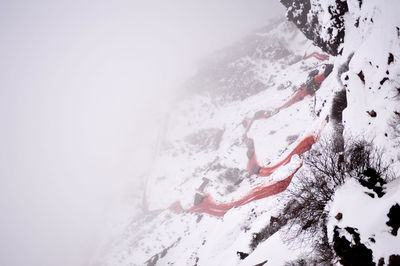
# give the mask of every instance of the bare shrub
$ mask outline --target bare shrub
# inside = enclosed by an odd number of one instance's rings
[[[390,165],[384,162],[383,157],[383,151],[377,148],[370,142],[363,140],[353,141],[347,150],[347,154],[345,164],[345,171],[347,175],[357,178],[360,184],[372,190],[380,197],[381,197],[385,194],[384,187],[388,181],[394,180],[394,176],[390,169]]]
[[[259,232],[254,234],[253,235],[252,241],[250,243],[250,248],[253,250],[262,242],[269,238],[271,236],[278,231],[285,225],[286,225],[287,221],[284,216],[281,214],[277,217],[271,216],[270,223]],[[286,205],[291,207],[291,204]]]
[[[279,215],[271,218],[270,222],[259,232],[254,234],[250,246],[254,250],[259,243],[263,242],[279,230],[285,230],[285,242],[292,244],[303,244],[313,247],[313,255],[287,263],[287,265],[332,265],[338,261],[337,255],[328,239],[328,234],[326,226],[329,212],[328,204],[332,199],[337,188],[350,178],[355,178],[363,185],[374,191],[380,198],[384,193],[384,184],[393,178],[388,166],[382,159],[383,153],[378,149],[370,141],[346,138],[342,149],[338,152],[335,140],[325,139],[320,140],[306,156],[304,160],[305,167],[297,174],[296,179],[287,191],[287,200]]]
[[[282,211],[280,217],[286,224],[285,229],[287,233],[285,238],[286,242],[304,244],[314,247],[314,256],[313,260],[315,265],[331,265],[334,261],[335,257],[333,249],[328,240],[326,225],[329,211],[328,204],[332,199],[337,187],[341,185],[349,178],[356,178],[362,185],[372,189],[380,198],[384,193],[384,186],[388,180],[392,179],[388,165],[384,164],[382,157],[383,153],[371,144],[373,143],[363,140],[346,139],[343,152],[336,152],[335,143],[326,139],[320,141],[305,157],[305,166],[297,176],[297,182],[293,183],[288,191],[288,204],[291,208],[286,207]]]
[[[287,262],[283,265],[286,266],[306,266],[315,264],[313,262],[313,261],[308,260],[310,259],[305,258],[301,258],[293,261]]]

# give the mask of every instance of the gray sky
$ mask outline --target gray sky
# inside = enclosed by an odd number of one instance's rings
[[[0,124],[0,213],[0,265],[34,265],[47,266],[80,265],[91,253],[91,242],[102,228],[107,206],[129,199],[138,184],[137,177],[148,168],[149,147],[156,134],[156,120],[176,85],[193,72],[196,61],[215,50],[230,44],[252,30],[265,25],[268,19],[277,15],[282,16],[284,11],[278,0],[216,0],[70,1],[40,0],[36,1],[2,0],[0,4]]]

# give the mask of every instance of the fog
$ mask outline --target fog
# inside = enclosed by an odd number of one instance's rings
[[[214,51],[232,43],[256,28],[263,26],[273,16],[282,16],[284,12],[278,0],[236,0],[100,1],[14,1],[0,1],[0,211],[0,265],[38,265],[42,266],[85,265],[93,254],[94,245],[109,213],[121,203],[131,201],[140,184],[140,176],[151,168],[151,155],[160,121],[177,86],[195,71],[198,60]]]

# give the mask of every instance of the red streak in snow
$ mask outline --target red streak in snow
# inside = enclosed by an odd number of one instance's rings
[[[278,168],[283,165],[285,165],[290,162],[291,159],[293,155],[300,155],[311,149],[311,147],[317,140],[317,138],[311,135],[310,135],[306,137],[300,142],[298,144],[292,151],[289,155],[287,155],[284,159],[272,166],[265,167],[258,164],[255,153],[252,157],[248,162],[247,166],[247,170],[253,174],[258,174],[258,176],[265,177],[270,175]],[[259,167],[259,171],[260,172],[256,173],[251,168],[255,165]]]
[[[311,57],[313,57],[317,59],[322,61],[324,60],[328,60],[329,58],[329,56],[324,54],[321,54],[317,52],[314,52],[306,56],[306,53],[303,58],[303,59],[307,59]]]
[[[289,176],[284,179],[277,182],[271,185],[265,185],[257,187],[251,190],[248,194],[236,201],[228,203],[216,203],[212,196],[208,194],[200,204],[194,206],[186,211],[193,212],[208,213],[208,214],[220,217],[224,216],[226,212],[232,208],[242,206],[252,201],[257,200],[278,194],[284,191],[289,185],[295,173],[301,168],[302,164],[301,162],[300,164]]]
[[[306,90],[306,86],[304,85],[283,105],[277,109],[280,111],[287,108],[296,103],[304,99],[308,94]]]
[[[167,209],[169,209],[177,213],[184,212],[189,212],[206,213],[214,216],[221,217],[232,208],[242,206],[252,201],[275,195],[284,191],[289,185],[293,177],[302,166],[302,161],[299,166],[286,178],[271,185],[263,185],[255,188],[238,200],[227,203],[217,203],[208,193],[201,203],[186,210],[182,208],[180,201],[175,202]],[[293,155],[300,155],[311,149],[312,145],[318,141],[319,133],[316,136],[310,135],[301,140],[293,150],[284,159],[272,166],[266,167],[259,165],[256,158],[255,150],[247,165],[247,169],[250,173],[255,174],[261,177],[265,177],[271,175],[277,168],[290,162]],[[252,144],[254,149],[254,144],[253,140],[247,137],[247,133],[255,120],[266,119],[276,114],[280,111],[302,100],[309,95],[306,89],[306,85],[304,85],[284,104],[271,114],[259,112],[247,124],[245,132],[245,136]],[[304,59],[314,57],[320,60],[328,60],[329,56],[314,52],[308,56],[304,56]],[[325,77],[322,73],[314,77],[314,81],[320,86]],[[258,169],[257,174],[253,170],[254,167]],[[147,209],[147,201],[144,201],[145,208]],[[314,96],[313,92],[310,96]],[[323,127],[319,130],[321,131]]]

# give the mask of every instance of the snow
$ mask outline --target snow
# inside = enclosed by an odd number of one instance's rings
[[[376,263],[382,256],[387,262],[390,255],[399,253],[400,241],[400,237],[390,234],[391,228],[385,224],[389,219],[387,216],[391,207],[395,204],[400,202],[400,179],[387,184],[387,193],[381,198],[372,198],[365,193],[374,193],[361,185],[354,179],[350,179],[341,187],[337,190],[330,208],[330,219],[328,223],[328,232],[332,232],[329,236],[332,241],[334,226],[342,228],[348,227],[357,228],[361,239],[361,243],[366,243],[367,248],[370,248],[373,252],[373,256]],[[342,220],[338,221],[334,218],[338,212],[343,214]],[[370,240],[371,238],[375,239],[375,243]]]
[[[281,233],[277,232],[265,241],[261,243],[255,251],[241,263],[237,265],[254,265],[258,264],[267,260],[269,262],[265,265],[278,265],[276,266],[284,265],[288,261],[294,260],[302,254],[303,250],[299,249],[295,249],[290,247],[283,242]]]
[[[388,161],[394,163],[393,167],[400,170],[397,158],[398,151],[392,147],[390,137],[384,136],[389,132],[388,123],[391,116],[398,106],[398,101],[395,96],[397,92],[395,88],[399,86],[400,77],[398,70],[400,54],[399,37],[396,29],[400,24],[400,18],[396,13],[400,8],[400,1],[390,0],[379,4],[374,1],[364,1],[360,10],[357,1],[351,1],[349,7],[349,13],[346,18],[346,31],[343,54],[343,59],[354,53],[349,66],[350,70],[342,75],[342,80],[347,87],[349,107],[344,112],[344,118],[346,125],[346,134],[364,137],[371,140],[384,150]],[[388,65],[389,52],[393,54],[397,62]],[[372,118],[366,113],[372,110],[376,111],[378,117]],[[365,77],[364,85],[358,75],[362,70]],[[381,86],[381,82],[385,76],[391,78]],[[359,18],[359,28],[354,25]],[[344,80],[347,75],[348,81]]]
[[[258,110],[274,110],[283,105],[306,80],[309,72],[314,69],[321,69],[321,62],[314,58],[300,60],[304,55],[314,51],[322,52],[289,23],[276,23],[270,30],[256,32],[240,46],[221,54],[221,61],[226,61],[223,69],[228,72],[238,70],[251,74],[250,78],[263,84],[263,89],[241,100],[226,98],[218,92],[217,88],[230,85],[228,78],[218,80],[215,90],[185,95],[175,102],[170,111],[158,154],[147,183],[145,194],[150,212],[124,227],[118,241],[111,242],[106,253],[97,259],[99,265],[142,265],[159,253],[157,265],[254,265],[268,260],[267,265],[281,265],[311,252],[308,247],[294,247],[283,241],[284,233],[279,231],[263,242],[253,251],[248,247],[254,234],[263,229],[282,206],[285,197],[281,194],[262,199],[231,209],[221,218],[199,213],[176,213],[166,209],[174,202],[179,201],[185,210],[191,207],[198,187],[202,184],[204,176],[210,181],[203,191],[210,194],[218,202],[229,202],[239,199],[256,187],[272,184],[287,177],[302,162],[300,156],[293,156],[289,163],[280,167],[268,177],[262,178],[245,172],[248,160],[242,123],[245,118],[251,118]],[[400,85],[400,49],[398,32],[395,27],[400,27],[400,17],[394,13],[400,9],[400,2],[396,0],[376,1],[364,1],[360,10],[358,1],[348,1],[349,11],[345,16],[346,31],[342,55],[329,60],[335,65],[332,74],[324,81],[314,97],[308,97],[267,119],[256,120],[246,136],[254,140],[256,155],[260,165],[267,166],[281,161],[305,136],[312,135],[332,136],[334,128],[331,122],[326,126],[325,118],[330,115],[333,94],[346,86],[348,106],[343,113],[345,134],[371,140],[385,152],[384,159],[391,164],[395,173],[400,173],[400,151],[394,146],[388,122],[400,104],[395,92]],[[390,234],[390,229],[386,224],[388,211],[393,204],[400,201],[400,180],[387,184],[386,193],[382,198],[372,198],[364,192],[372,193],[354,179],[350,179],[338,189],[329,205],[328,233],[331,240],[334,226],[357,228],[363,243],[372,250],[376,262],[382,257],[386,259],[392,254],[399,254],[400,238]],[[186,139],[202,131],[211,129],[223,132],[217,147],[200,148]],[[312,1],[315,8],[326,11],[333,0]],[[351,57],[348,70],[339,76],[338,69]],[[279,47],[289,54],[281,58],[272,52]],[[322,35],[326,34],[328,18],[320,14],[324,29]],[[246,259],[240,261],[236,251],[250,253]],[[225,171],[236,170],[237,176],[224,176]],[[388,65],[388,54],[393,53],[395,62]],[[334,218],[339,211],[344,214],[340,222]],[[371,117],[366,111],[376,110],[377,117]],[[365,84],[359,76],[360,70],[364,74]],[[390,78],[386,83],[380,84],[384,77]],[[240,56],[235,55],[233,51],[240,51]],[[359,18],[359,27],[354,26]]]

